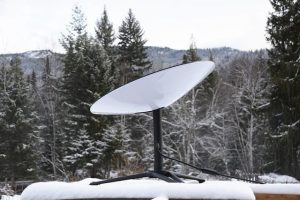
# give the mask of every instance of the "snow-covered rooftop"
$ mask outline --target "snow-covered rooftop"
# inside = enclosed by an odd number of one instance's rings
[[[279,194],[296,195],[300,195],[300,184],[252,184],[248,185],[250,186],[254,193],[271,194]]]
[[[149,198],[158,200],[167,200],[168,198],[185,199],[232,199],[255,200],[255,197],[250,187],[246,183],[230,181],[209,181],[200,184],[196,183],[168,183],[156,180],[133,180],[111,183],[95,186],[90,186],[89,183],[99,179],[86,179],[82,181],[70,183],[60,182],[43,182],[32,184],[24,190],[21,196],[21,200],[40,200],[45,199],[49,200],[56,199],[67,199],[110,198]]]

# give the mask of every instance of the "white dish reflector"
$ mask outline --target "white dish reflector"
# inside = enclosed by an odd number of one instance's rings
[[[183,96],[194,87],[203,80],[213,71],[215,66],[213,62],[209,61],[200,61],[168,68],[148,75],[127,84],[119,88],[118,88],[104,96],[97,101],[91,106],[90,111],[95,114],[109,115],[126,114],[131,114],[152,111],[160,108],[167,107]]]

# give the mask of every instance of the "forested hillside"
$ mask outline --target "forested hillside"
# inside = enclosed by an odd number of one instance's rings
[[[47,50],[27,52],[19,54],[0,55],[0,180],[73,180],[85,177],[94,177],[105,178],[153,169],[152,134],[152,117],[151,113],[122,116],[98,116],[90,113],[90,106],[99,98],[114,89],[146,74],[169,66],[201,60],[210,60],[216,62],[216,70],[201,84],[197,86],[185,96],[162,112],[163,139],[165,154],[200,167],[213,169],[229,175],[248,176],[273,172],[290,175],[300,179],[299,102],[299,67],[299,36],[286,34],[285,29],[289,28],[299,35],[299,1],[285,5],[274,0],[273,5],[275,10],[268,20],[268,38],[273,46],[271,50],[241,51],[229,48],[198,49],[193,41],[188,50],[175,50],[165,47],[147,47],[143,29],[131,9],[116,33],[105,9],[100,16],[95,29],[95,37],[87,33],[84,15],[78,7],[74,8],[72,20],[61,40],[66,54],[58,54]],[[172,161],[165,160],[164,168],[183,173],[204,176],[201,172],[195,171]],[[290,18],[295,19],[292,25],[287,26],[287,22]],[[287,10],[282,12],[281,6]]]
[[[57,72],[56,76],[62,76],[63,66],[63,62],[64,54],[54,52],[50,50],[34,50],[29,52],[10,54],[0,54],[1,63],[8,63],[13,58],[17,57],[21,61],[20,65],[25,75],[30,75],[34,70],[37,75],[38,80],[40,80],[42,75],[43,70],[45,67],[45,61],[47,56],[51,63]],[[152,63],[151,71],[156,71],[168,67],[182,63],[183,57],[186,50],[179,50],[173,49],[166,47],[159,47],[147,46],[146,49],[147,55],[149,59]],[[197,54],[204,60],[209,60],[210,56],[213,56],[214,61],[217,65],[221,67],[228,62],[233,58],[239,54],[248,53],[248,52],[230,48],[228,47],[219,47],[221,48],[201,49],[197,49]],[[187,43],[187,48],[189,45]]]

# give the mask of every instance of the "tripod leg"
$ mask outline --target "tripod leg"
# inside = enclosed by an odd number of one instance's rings
[[[167,171],[162,171],[163,175],[164,175],[173,179],[175,183],[176,182],[182,183],[185,182],[178,177],[178,176],[171,172]]]
[[[121,177],[114,178],[106,180],[94,182],[91,182],[90,185],[98,185],[106,183],[109,183],[121,181],[133,179],[143,178],[145,177],[149,177],[151,176],[149,172],[145,172],[147,173],[144,173],[132,175]]]
[[[175,173],[175,175],[181,178],[193,180],[199,181],[197,182],[201,183],[205,182],[205,180],[195,177],[181,174]]]
[[[167,182],[175,182],[175,181],[164,174],[162,173],[153,172],[149,172],[151,178],[157,178],[163,180]]]
[[[163,180],[167,182],[177,182],[168,177],[163,174],[155,172],[147,172],[145,173],[144,173],[132,175],[121,177],[111,179],[100,181],[90,183],[90,185],[100,185],[100,184],[116,182],[121,181],[133,179],[143,178],[146,177],[153,178],[157,178]]]

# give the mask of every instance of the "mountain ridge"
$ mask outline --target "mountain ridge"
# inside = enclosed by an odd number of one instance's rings
[[[0,64],[4,65],[9,63],[13,57],[18,57],[21,61],[21,67],[26,75],[30,75],[34,70],[38,77],[40,77],[44,69],[47,55],[48,56],[50,63],[54,68],[56,75],[61,75],[63,66],[62,60],[65,54],[54,52],[50,50],[33,50],[31,51],[27,51],[22,53],[18,53],[0,54]],[[178,50],[166,47],[147,46],[147,52],[149,60],[153,63],[153,67],[151,71],[156,71],[164,68],[182,63],[182,58],[186,50]],[[228,62],[235,56],[242,53],[251,52],[249,51],[243,51],[229,47],[220,47],[216,48],[197,49],[198,54],[202,60],[208,60],[211,54],[213,59],[217,66]]]

